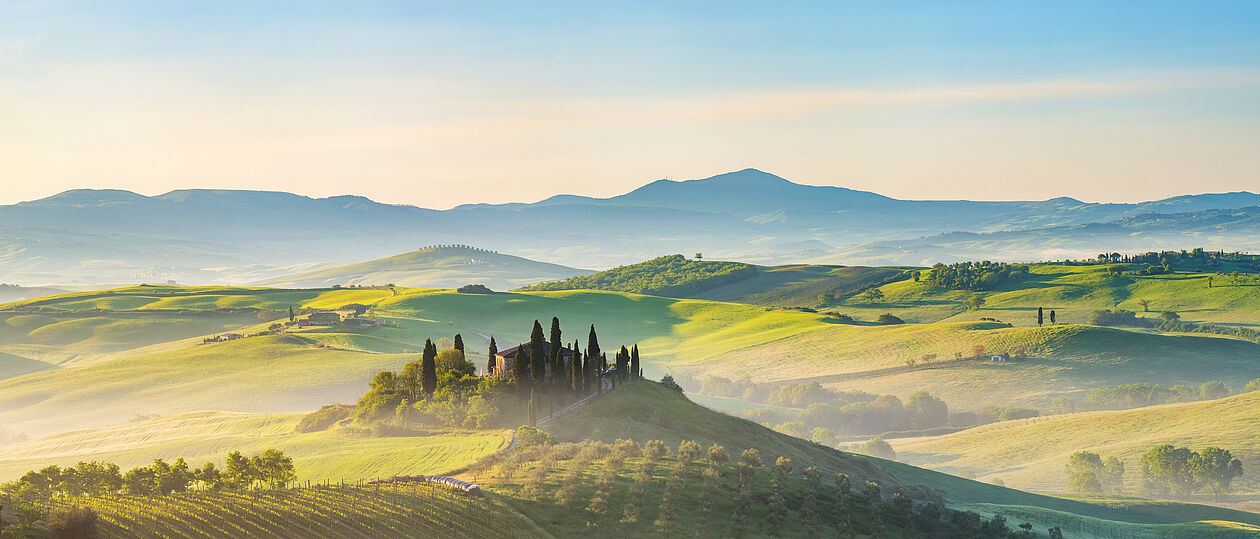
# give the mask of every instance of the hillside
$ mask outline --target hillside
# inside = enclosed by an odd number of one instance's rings
[[[892,440],[900,458],[906,462],[952,473],[970,471],[982,480],[1000,479],[1013,488],[1045,492],[1063,492],[1067,489],[1064,468],[1069,456],[1076,451],[1092,451],[1104,456],[1116,456],[1125,461],[1128,473],[1125,482],[1127,492],[1135,492],[1140,482],[1140,456],[1153,446],[1164,443],[1195,449],[1216,446],[1228,449],[1243,462],[1245,474],[1235,484],[1253,496],[1260,491],[1260,440],[1255,435],[1255,426],[1260,423],[1260,392],[1250,392],[1218,400],[1173,404],[1127,410],[1078,413],[990,424],[939,437]]]
[[[150,464],[156,457],[170,461],[182,457],[191,462],[214,462],[222,468],[225,455],[231,450],[254,454],[274,447],[293,457],[296,471],[302,480],[325,481],[372,479],[394,475],[441,474],[458,470],[483,456],[504,449],[511,440],[501,432],[471,431],[377,438],[355,436],[335,430],[297,434],[294,429],[304,414],[251,414],[216,411],[183,413],[111,426],[66,432],[0,447],[0,483],[11,480],[30,470],[53,464],[68,466],[80,461],[101,460],[116,463],[123,469]]]
[[[473,283],[483,284],[494,290],[508,290],[531,284],[588,274],[592,272],[464,246],[443,246],[426,248],[386,258],[270,279],[254,283],[259,286],[290,288],[324,288],[336,285],[377,285],[392,284],[404,287],[453,288]]]
[[[885,460],[844,453],[770,431],[754,423],[716,413],[689,402],[685,396],[648,381],[628,384],[587,406],[543,426],[560,440],[602,440],[610,442],[623,437],[641,443],[656,439],[666,441],[666,447],[676,448],[681,440],[696,440],[704,448],[713,443],[724,446],[733,457],[748,446],[758,448],[764,462],[782,455],[791,458],[797,471],[806,466],[819,466],[825,479],[837,472],[849,473],[857,482],[867,479],[879,481],[887,493],[899,484],[914,492],[914,484],[943,491],[947,507],[976,511],[986,515],[1007,514],[1012,526],[1020,522],[1032,522],[1039,531],[1057,525],[1070,537],[1100,537],[1118,533],[1136,537],[1155,537],[1164,534],[1214,534],[1243,537],[1260,531],[1260,515],[1205,506],[1167,503],[1161,512],[1149,512],[1139,509],[1145,502],[1136,500],[1107,506],[1037,495],[955,477]],[[1235,521],[1234,525],[1198,521]],[[522,510],[529,513],[529,505],[521,504]],[[690,511],[679,508],[680,515]]]
[[[521,288],[522,291],[597,290],[624,292],[670,297],[686,297],[720,286],[741,281],[754,275],[757,271],[754,266],[743,263],[690,260],[680,255],[670,255],[635,264],[619,267],[589,275],[542,283]]]
[[[195,189],[150,196],[116,190],[73,190],[38,200],[0,207],[0,282],[28,285],[159,282],[237,284],[264,281],[331,265],[353,264],[397,254],[400,245],[471,244],[574,267],[606,267],[637,262],[667,252],[702,252],[711,257],[768,264],[820,261],[825,263],[923,265],[945,257],[930,246],[947,240],[904,240],[948,231],[985,232],[1041,229],[1104,223],[1151,214],[1200,213],[1196,229],[1159,228],[1157,219],[1098,232],[1055,229],[1039,233],[1048,246],[1031,249],[1029,241],[996,254],[983,239],[945,251],[957,257],[1026,260],[1062,257],[1062,249],[1133,251],[1171,243],[1202,243],[1211,248],[1257,249],[1255,220],[1218,218],[1209,211],[1260,206],[1260,196],[1250,193],[1192,195],[1136,204],[1094,204],[1063,197],[1040,201],[987,202],[897,200],[874,193],[835,187],[803,185],[750,168],[697,180],[653,182],[626,194],[602,199],[562,194],[535,203],[472,204],[441,211],[411,206],[383,204],[358,196],[312,198],[289,193]]]
[[[712,288],[687,296],[698,299],[787,307],[817,307],[820,302],[820,296],[846,296],[895,278],[903,271],[899,268],[831,266],[827,265],[787,265],[767,267],[759,266],[756,274],[736,282]]]

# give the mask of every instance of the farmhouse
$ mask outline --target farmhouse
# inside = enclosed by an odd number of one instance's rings
[[[1001,354],[993,355],[990,359],[991,362],[1006,362],[1010,360],[1009,354],[1003,353]]]
[[[299,327],[314,326],[331,326],[341,324],[341,315],[335,312],[318,312],[312,314],[305,318],[299,320]]]
[[[522,347],[526,348],[526,355],[528,355],[529,344],[523,344],[496,352],[495,369],[493,375],[498,378],[503,378],[510,377],[514,370],[515,362]],[[567,367],[571,364],[573,357],[573,350],[567,346],[561,348],[560,354]],[[552,353],[549,341],[543,343],[544,354],[549,357]]]
[[[242,335],[238,333],[224,333],[219,336],[221,341],[229,341],[236,340],[242,338]]]

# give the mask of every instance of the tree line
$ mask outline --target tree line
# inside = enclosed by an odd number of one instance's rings
[[[912,276],[916,282],[923,282],[943,288],[954,290],[985,291],[994,289],[1010,279],[1028,273],[1028,265],[1013,265],[1001,262],[988,261],[974,262],[969,261],[950,264],[937,263],[929,270],[913,272]]]
[[[133,468],[123,473],[117,464],[101,461],[80,462],[71,467],[48,466],[37,471],[29,471],[18,479],[0,485],[0,493],[18,499],[44,499],[69,496],[100,496],[116,494],[149,495],[166,495],[196,488],[211,490],[241,490],[261,488],[280,488],[297,479],[292,459],[279,450],[271,448],[249,458],[238,451],[228,452],[225,468],[219,469],[212,461],[193,469],[182,457],[170,463],[158,458],[150,465]]]
[[[1141,456],[1141,494],[1154,497],[1187,497],[1200,491],[1220,498],[1231,491],[1233,481],[1242,476],[1244,472],[1241,461],[1233,456],[1229,450],[1216,447],[1206,447],[1198,452],[1169,444],[1162,444],[1152,448]],[[1066,465],[1069,491],[1081,493],[1124,493],[1125,463],[1114,456],[1103,459],[1096,453],[1082,451],[1073,454]]]
[[[562,280],[541,283],[521,288],[530,291],[588,289],[638,293],[671,297],[686,297],[719,286],[739,281],[758,273],[756,266],[735,262],[691,260],[677,254],[657,258],[643,262],[619,267],[589,275],[577,276]]]

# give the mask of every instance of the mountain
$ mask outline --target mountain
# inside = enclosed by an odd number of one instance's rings
[[[464,246],[440,246],[427,248],[386,258],[261,281],[257,285],[293,288],[313,288],[337,285],[370,285],[393,284],[406,287],[453,288],[473,283],[483,284],[495,290],[507,290],[539,282],[590,274],[591,271],[535,261],[492,251]]]
[[[1100,232],[1116,250],[1150,250],[1146,237],[1126,237],[1127,231],[1151,215],[1200,214],[1260,206],[1260,195],[1247,192],[1184,196],[1136,204],[1096,204],[1063,197],[1040,201],[993,202],[900,200],[847,188],[802,185],[753,168],[697,180],[653,182],[627,193],[605,199],[560,194],[534,203],[464,205],[444,211],[380,203],[358,196],[314,198],[281,192],[181,189],[153,197],[117,190],[73,190],[39,200],[0,207],[0,281],[26,285],[177,281],[183,283],[243,284],[391,256],[407,246],[461,243],[572,267],[606,268],[672,253],[703,252],[707,257],[770,264],[818,260],[846,264],[893,259],[905,239],[951,232],[1000,233],[1046,229],[1049,236],[1064,228],[1117,223],[1120,228]],[[1223,220],[1215,230],[1236,249],[1257,248],[1260,226],[1253,220]],[[1217,247],[1192,234],[1168,228],[1161,241]],[[1003,258],[1028,258],[1027,248],[996,251]],[[987,252],[975,245],[960,245],[961,252]]]

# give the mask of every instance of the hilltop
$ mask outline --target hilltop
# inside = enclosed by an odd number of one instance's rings
[[[1064,468],[1069,456],[1076,451],[1090,451],[1105,456],[1117,456],[1127,463],[1126,492],[1136,492],[1140,482],[1140,456],[1153,446],[1165,443],[1196,449],[1211,446],[1226,448],[1243,461],[1245,473],[1236,483],[1244,492],[1260,493],[1260,475],[1253,472],[1260,469],[1260,442],[1254,434],[1255,425],[1260,424],[1260,392],[1254,391],[1216,400],[1171,404],[1129,410],[1085,412],[1005,422],[982,426],[943,436],[892,440],[900,458],[906,462],[952,473],[971,472],[982,480],[999,479],[1014,488],[1044,492],[1062,492],[1067,490],[1067,479]]]
[[[589,274],[593,272],[465,246],[436,246],[381,259],[264,280],[254,284],[258,286],[293,288],[323,288],[335,285],[379,285],[390,284],[405,287],[426,288],[455,288],[470,283],[483,284],[494,290],[507,290],[534,283]]]
[[[836,187],[803,185],[753,168],[697,180],[653,182],[629,193],[606,198],[557,195],[532,203],[466,205],[441,211],[412,206],[383,204],[358,196],[312,198],[290,193],[216,190],[182,190],[151,197],[118,190],[76,190],[0,208],[0,281],[30,285],[176,281],[192,283],[243,284],[394,255],[401,245],[470,244],[573,267],[596,268],[637,262],[668,252],[703,252],[711,256],[767,264],[821,262],[922,265],[955,257],[977,259],[992,252],[983,240],[938,252],[926,245],[948,240],[906,240],[951,231],[974,233],[1046,229],[1039,237],[1053,239],[1049,247],[1129,251],[1150,248],[1152,239],[1185,243],[1210,239],[1213,247],[1255,249],[1258,235],[1255,217],[1228,217],[1226,212],[1260,205],[1260,195],[1245,193],[1191,195],[1135,204],[1095,204],[1062,197],[1041,201],[982,202],[897,200],[874,193]],[[1016,260],[1059,258],[1059,254],[1011,246],[997,254]],[[1179,223],[1197,223],[1184,231],[1159,224],[1180,213]]]

